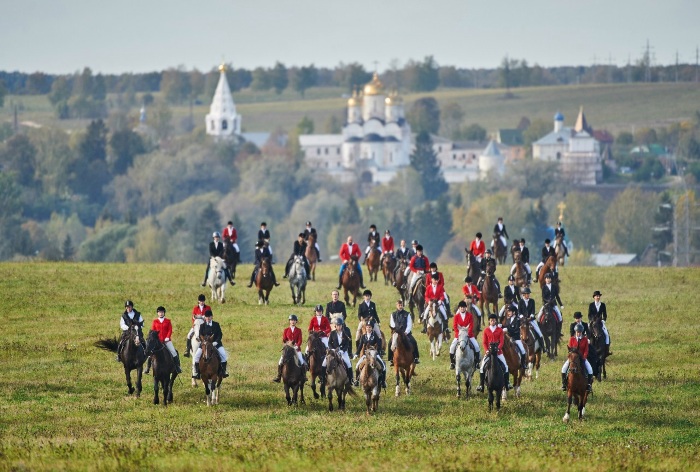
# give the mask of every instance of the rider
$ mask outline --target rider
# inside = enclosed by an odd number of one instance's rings
[[[232,248],[233,248],[236,255],[236,260],[239,264],[241,262],[240,257],[240,251],[239,247],[237,243],[237,231],[234,226],[232,221],[228,221],[227,225],[222,231],[222,239],[225,244],[231,244]]]
[[[477,305],[478,300],[482,296],[477,286],[473,283],[473,279],[469,276],[464,278],[465,285],[463,286],[462,291],[465,297],[473,298],[473,306],[477,313],[477,316],[481,317],[482,315]]]
[[[521,298],[520,292],[520,288],[515,284],[515,278],[513,275],[509,275],[508,280],[508,285],[504,288],[503,292],[505,304],[499,312],[499,317],[501,317],[505,314],[505,310],[507,305],[511,305],[515,306],[517,311],[518,304]]]
[[[426,306],[424,311],[421,316],[421,321],[423,321],[424,328],[421,332],[427,332],[426,325],[430,307],[430,301],[437,301],[440,312],[444,320],[443,326],[447,330],[448,323],[448,319],[445,307],[445,293],[443,287],[439,285],[439,276],[437,273],[433,273],[430,278],[430,282],[427,286],[425,290],[424,298],[426,302]]]
[[[267,229],[267,225],[264,221],[260,223],[260,228],[258,232],[258,240],[263,242],[269,251],[271,259],[273,252],[270,243],[271,238],[269,229]]]
[[[429,267],[431,276],[433,274],[437,274],[439,278],[439,282],[438,283],[442,288],[444,292],[445,302],[445,306],[449,308],[450,304],[449,296],[446,292],[445,282],[444,278],[443,273],[438,271],[438,267],[435,262],[431,262]],[[449,309],[447,314],[448,318],[452,317]]]
[[[405,334],[408,338],[413,348],[414,364],[419,364],[419,352],[417,343],[411,333],[412,329],[412,317],[409,312],[405,311],[403,308],[403,299],[398,299],[396,303],[396,310],[390,316],[390,326],[393,330],[393,331]],[[388,356],[392,366],[393,364],[393,353],[390,340],[390,344],[388,347]]]
[[[393,237],[391,236],[389,228],[387,229],[384,236],[381,241],[381,249],[382,253],[380,259],[380,265],[382,264],[385,256],[390,258],[394,256],[394,250],[395,250]]]
[[[256,242],[255,258],[255,262],[254,269],[251,275],[250,283],[248,285],[249,289],[254,284],[257,273],[261,266],[263,258],[268,258],[271,262],[272,254],[269,248],[264,241],[260,240]],[[269,266],[273,282],[276,287],[280,285],[277,281],[272,264],[270,262]]]
[[[379,370],[379,383],[382,388],[387,388],[385,380],[386,378],[386,366],[384,362],[381,358],[382,338],[373,333],[373,321],[365,325],[364,333],[358,341],[358,347],[353,359],[353,360],[357,358],[362,351],[364,353],[356,365],[355,380],[355,386],[359,385],[360,370],[366,357],[366,350],[370,348],[376,350],[376,358],[381,366]]]
[[[500,284],[497,279],[495,273],[496,264],[496,260],[492,257],[493,253],[490,248],[485,251],[485,257],[481,259],[480,264],[481,275],[477,283],[478,288],[483,291],[483,284],[487,270],[489,265],[493,265],[494,271],[491,277],[495,286],[496,290],[498,294],[498,298],[502,298]]]
[[[408,258],[409,262],[411,258],[417,254],[417,247],[419,244],[418,240],[414,239],[411,243],[411,248],[409,249],[407,258]]]
[[[345,321],[347,317],[346,308],[344,303],[339,300],[339,293],[337,289],[333,289],[331,293],[332,301],[328,303],[326,307],[326,311],[325,315],[329,322],[332,322],[333,318],[340,316]],[[344,326],[344,330],[348,337],[351,337],[350,327],[346,324]]]
[[[521,362],[521,367],[525,370],[527,367],[527,359],[526,352],[520,337],[520,328],[522,316],[518,315],[517,311],[518,311],[517,307],[511,304],[506,309],[506,316],[503,325],[512,341],[514,341],[518,349]]]
[[[485,354],[480,367],[480,384],[477,388],[477,391],[482,392],[484,391],[484,384],[485,378],[484,367],[487,361],[490,357],[489,347],[490,343],[498,343],[497,359],[501,362],[504,368],[504,383],[506,390],[512,389],[512,385],[509,382],[509,375],[508,366],[503,354],[502,349],[504,341],[504,334],[502,328],[497,325],[497,315],[494,313],[489,315],[489,325],[483,332],[483,345],[485,349]]]
[[[468,336],[475,353],[475,368],[477,367],[480,359],[480,351],[478,343],[473,334],[473,327],[474,323],[472,313],[468,310],[467,301],[460,301],[458,305],[458,309],[454,316],[453,321],[454,338],[450,346],[450,369],[455,369],[455,355],[457,346],[459,342],[459,334],[460,328],[467,328]],[[467,297],[471,300],[471,296]]]
[[[472,254],[476,259],[480,263],[485,253],[486,249],[485,244],[482,240],[482,232],[476,232],[475,239],[471,242],[470,246],[470,250]]]
[[[212,235],[213,241],[209,243],[209,253],[210,259],[214,257],[219,257],[222,259],[224,259],[224,247],[223,242],[220,241],[221,235],[219,232],[214,232]],[[235,281],[233,280],[224,260],[223,264],[225,276],[232,286],[235,285]],[[205,287],[207,282],[210,267],[210,263],[208,261],[205,272],[204,280],[200,286]]]
[[[180,366],[180,360],[171,340],[172,334],[172,325],[171,320],[165,318],[166,309],[162,306],[159,306],[156,311],[158,316],[152,322],[151,330],[157,331],[160,342],[163,343],[170,353],[172,355],[176,370],[178,374],[182,373]],[[151,366],[151,357],[149,356],[146,369],[144,373],[149,373]]]
[[[557,226],[554,230],[555,237],[555,241],[554,246],[556,250],[557,243],[557,239],[560,235],[561,236],[562,244],[563,247],[565,252],[564,251],[565,256],[569,257],[568,248],[565,241],[565,231],[563,227],[562,228],[562,223],[563,222],[559,221],[557,222]]]
[[[551,246],[551,242],[549,238],[544,240],[544,246],[541,251],[541,262],[537,265],[536,270],[536,278],[539,279],[540,268],[541,269],[549,257],[555,257],[556,260],[556,254],[555,249]]]
[[[305,361],[305,359],[301,352],[300,347],[302,343],[302,334],[301,329],[296,327],[298,319],[296,315],[290,314],[288,318],[289,322],[289,327],[284,330],[282,340],[283,344],[290,343],[295,349],[298,360],[304,374],[304,380],[307,381],[306,376],[306,371],[308,370],[308,366]],[[277,376],[271,381],[279,383],[281,381],[283,366],[283,355],[279,359]]]
[[[122,330],[122,334],[118,346],[116,358],[116,362],[120,362],[120,354],[125,342],[127,338],[127,333],[130,324],[137,333],[142,346],[145,346],[145,342],[142,330],[144,321],[140,313],[133,309],[133,302],[130,300],[125,300],[125,310],[121,316],[120,321],[120,326]]]
[[[503,222],[503,217],[498,217],[497,223],[495,225],[493,230],[493,234],[497,237],[501,239],[503,247],[507,248],[508,246],[507,242],[507,238],[509,238],[507,231]],[[493,250],[493,240],[491,243],[491,247]]]
[[[222,331],[218,322],[213,322],[213,314],[211,310],[207,310],[205,313],[205,322],[200,328],[200,336],[206,336],[213,335],[213,346],[217,349],[221,361],[220,370],[221,374],[225,378],[229,376],[227,372],[227,354],[222,344]],[[200,378],[199,363],[202,353],[201,345],[197,350],[194,357],[194,362],[195,374],[192,378]]]
[[[573,314],[575,321],[571,323],[570,328],[570,336],[575,336],[575,329],[577,325],[581,325],[583,328],[583,334],[591,340],[591,334],[588,323],[582,321],[583,316],[581,312],[578,311]]]
[[[529,249],[525,246],[526,240],[523,238],[521,238],[519,244],[519,250],[521,254],[520,261],[524,265],[527,275],[527,283],[529,284],[531,281],[531,269],[529,263]],[[514,274],[516,270],[516,264],[514,263],[510,271],[511,274]]]
[[[551,304],[557,316],[560,326],[562,322],[562,315],[559,306],[561,306],[561,310],[565,309],[559,295],[558,285],[552,284],[553,275],[550,273],[545,274],[545,284],[542,288],[542,301],[543,305],[539,313],[538,319],[539,319],[541,324],[544,319],[544,308],[547,303]]]
[[[304,239],[304,233],[299,233],[298,237],[293,246],[293,251],[289,259],[286,264],[285,271],[283,278],[288,278],[290,269],[294,260],[295,255],[301,256],[303,261],[307,276],[310,272],[310,267],[305,255],[307,243]]]
[[[372,295],[371,290],[367,289],[363,291],[363,302],[360,303],[358,309],[358,316],[359,322],[355,337],[358,343],[362,333],[361,329],[362,321],[368,318],[373,325],[375,335],[381,339],[381,334],[379,326],[380,322],[375,303],[371,301]]]
[[[413,272],[409,284],[409,289],[408,293],[411,297],[415,285],[418,280],[429,268],[430,263],[428,258],[423,253],[423,246],[419,244],[416,247],[416,254],[411,258],[409,266],[406,269],[404,273],[404,277],[408,276],[409,272]]]
[[[342,285],[342,277],[347,265],[351,261],[351,257],[354,256],[359,260],[361,255],[359,245],[353,243],[353,239],[352,236],[348,236],[347,241],[340,247],[339,256],[342,262],[339,273],[338,285],[336,289],[340,289]],[[362,269],[359,261],[355,261],[355,265],[360,277],[360,287],[364,289],[363,278]]]
[[[396,254],[397,262],[404,260],[409,262],[413,254],[411,254],[412,250],[406,246],[406,241],[401,239],[400,243],[400,247],[396,250]],[[393,286],[396,286],[396,280],[398,276],[401,264],[397,263],[394,272],[394,279]]]
[[[352,386],[353,382],[353,371],[351,362],[348,354],[351,350],[351,340],[343,331],[344,323],[342,319],[339,318],[335,320],[336,328],[334,332],[330,334],[327,347],[330,349],[335,349],[341,356],[345,364],[347,371],[347,383]],[[322,367],[326,368],[326,359],[324,359]]]
[[[534,335],[542,350],[544,350],[545,346],[543,336],[535,317],[536,310],[535,305],[535,301],[530,298],[531,292],[530,287],[525,287],[522,292],[522,297],[518,305],[518,313],[525,319],[529,320],[530,325],[533,329]]]
[[[601,319],[602,329],[605,335],[605,342],[608,351],[607,354],[609,356],[613,354],[610,350],[610,337],[606,326],[607,314],[605,303],[600,301],[602,295],[600,291],[596,290],[593,294],[594,302],[589,304],[588,316],[589,324],[593,318]]]
[[[191,340],[194,334],[195,330],[194,328],[195,322],[198,319],[204,320],[204,315],[207,310],[211,310],[211,307],[205,304],[206,299],[204,294],[200,294],[198,297],[198,304],[193,307],[192,314],[192,327],[188,333],[186,340],[186,351],[184,354],[185,357],[190,357],[190,352],[192,348],[191,344]]]
[[[304,231],[304,239],[308,244],[309,235],[313,235],[315,242],[314,248],[316,252],[318,262],[322,262],[320,255],[320,251],[318,241],[318,235],[316,229],[312,227],[311,221],[306,221],[306,227]]]
[[[587,376],[588,382],[587,389],[589,393],[592,393],[593,372],[590,364],[588,361],[589,341],[583,334],[584,329],[582,325],[575,325],[575,335],[570,338],[568,345],[569,348],[576,348],[584,362],[588,377]],[[567,359],[562,368],[562,391],[567,391],[567,379],[569,364],[569,360]]]
[[[366,262],[367,257],[369,253],[372,242],[373,240],[375,243],[375,250],[381,253],[380,237],[375,224],[370,225],[370,230],[368,234],[367,240],[368,244],[365,250],[363,263]]]
[[[329,319],[323,316],[323,306],[319,304],[315,308],[315,314],[310,320],[308,331],[309,335],[313,332],[318,332],[320,335],[323,343],[327,348],[329,342],[328,337],[331,331],[331,327]],[[308,355],[308,345],[306,352]]]

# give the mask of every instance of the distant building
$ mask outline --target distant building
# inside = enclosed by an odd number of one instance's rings
[[[602,181],[602,163],[600,143],[593,136],[593,130],[588,124],[581,106],[577,120],[573,128],[563,126],[564,116],[558,111],[554,118],[554,130],[533,144],[533,158],[536,159],[560,163],[562,172],[566,180],[572,183],[586,185],[595,185]]]
[[[220,76],[210,107],[210,111],[205,118],[206,133],[218,139],[229,139],[241,135],[241,125],[242,117],[237,112],[226,76],[226,66],[222,64],[219,68]]]

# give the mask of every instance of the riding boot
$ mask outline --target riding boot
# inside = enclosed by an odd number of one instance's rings
[[[562,385],[561,389],[562,391],[566,391],[567,389],[567,373],[563,373],[561,374],[562,378]]]
[[[423,327],[421,331],[422,334],[426,334],[427,332],[427,320],[422,320]]]
[[[326,367],[322,367],[321,372],[319,377],[320,377],[322,384],[326,385],[327,375],[327,369]]]
[[[190,352],[192,348],[191,340],[190,338],[186,338],[186,350],[184,354],[183,354],[184,356],[189,358],[190,356]]]
[[[590,393],[592,393],[592,385],[594,377],[592,374],[588,376],[587,391]]]
[[[222,362],[220,366],[220,370],[223,378],[225,378],[229,377],[229,374],[227,372],[227,362]]]
[[[278,366],[278,370],[277,375],[272,381],[278,383],[281,381],[283,366],[283,364],[279,364]]]
[[[180,357],[179,356],[175,356],[173,360],[174,360],[175,368],[177,373],[180,374],[182,373],[180,361]]]
[[[362,289],[366,289],[366,287],[363,282],[363,276],[362,272],[359,272],[360,278],[360,286]]]
[[[340,290],[342,285],[342,275],[339,275],[338,282],[338,287],[337,285],[336,290]]]
[[[475,352],[475,369],[477,369],[479,368],[480,358],[480,354],[479,352]]]
[[[204,286],[205,288],[208,277],[209,270],[209,266],[206,267],[203,283],[202,281],[201,285],[203,288]]]
[[[510,383],[509,381],[510,377],[510,373],[509,372],[505,372],[504,375],[504,387],[507,391],[513,389],[513,387]]]
[[[150,373],[150,372],[152,361],[150,356],[147,361],[147,367],[145,371],[142,373],[146,374]]]
[[[540,349],[543,353],[544,352],[545,346],[544,340],[542,336],[537,336],[537,338],[536,338],[540,345]]]
[[[247,287],[249,288],[253,286],[255,279],[255,271],[253,271],[253,273],[251,275],[250,281]]]
[[[386,379],[386,371],[384,370],[382,370],[379,375],[379,382],[381,387],[385,389],[387,388]]]
[[[347,381],[349,385],[355,386],[359,386],[359,382],[356,381],[358,380],[353,380],[353,371],[352,367],[346,367],[347,377],[348,377]]]
[[[611,342],[610,344],[608,344],[606,348],[607,348],[607,352],[606,356],[610,356],[614,354],[612,353],[614,352],[610,351]]]
[[[485,373],[481,372],[480,373],[480,384],[477,388],[478,393],[479,392],[483,392],[484,391]]]
[[[281,285],[277,282],[275,272],[274,274],[274,270],[271,270],[272,279],[275,287]]]
[[[522,354],[521,357],[521,368],[526,371],[528,363],[527,358],[525,354]]]
[[[456,360],[455,358],[455,354],[450,354],[450,369],[455,369]]]
[[[194,369],[195,375],[192,376],[192,378],[199,379],[201,378],[200,375],[199,363],[194,363]]]

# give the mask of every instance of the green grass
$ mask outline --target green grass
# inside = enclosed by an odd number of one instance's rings
[[[141,399],[127,396],[122,370],[111,354],[92,347],[97,338],[116,336],[124,299],[131,298],[150,324],[157,305],[165,305],[174,325],[175,346],[182,352],[203,269],[200,265],[141,265],[6,263],[0,265],[0,296],[4,301],[4,335],[0,345],[0,469],[24,470],[89,469],[147,469],[190,470],[194,468],[273,470],[338,468],[352,470],[482,469],[561,470],[575,466],[595,470],[697,470],[700,441],[698,334],[694,294],[700,280],[698,269],[609,268],[565,267],[562,272],[565,318],[570,321],[574,311],[586,311],[592,291],[600,288],[607,304],[614,353],[608,364],[608,380],[596,385],[583,422],[562,423],[566,398],[559,390],[561,359],[543,364],[539,380],[524,384],[521,398],[508,397],[500,413],[488,413],[484,394],[458,401],[446,349],[435,363],[427,358],[427,338],[416,334],[423,355],[411,396],[382,395],[377,415],[366,417],[363,400],[350,398],[345,413],[328,413],[326,401],[313,400],[307,387],[307,405],[288,409],[281,386],[270,381],[276,370],[282,329],[290,312],[297,313],[304,328],[316,303],[326,303],[337,274],[337,266],[322,264],[316,283],[310,282],[305,308],[292,307],[287,283],[272,291],[270,307],[258,306],[256,292],[242,286],[251,266],[239,268],[239,285],[227,291],[228,303],[214,307],[215,317],[222,325],[232,376],[224,382],[218,407],[206,408],[203,389],[192,389],[186,375],[175,383],[175,403],[167,408],[152,405],[151,377],[146,375]],[[372,283],[381,319],[386,323],[397,293],[382,283]],[[460,290],[463,266],[444,266],[448,291],[455,299]]]

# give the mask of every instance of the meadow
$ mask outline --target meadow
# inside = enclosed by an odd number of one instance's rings
[[[488,413],[486,395],[476,394],[467,400],[457,400],[453,372],[449,370],[447,345],[438,361],[429,360],[427,337],[416,332],[422,356],[411,396],[393,397],[391,388],[381,397],[377,414],[367,417],[362,398],[348,398],[347,411],[328,413],[326,400],[314,400],[307,387],[305,407],[288,408],[280,385],[272,383],[281,345],[281,334],[290,313],[296,313],[305,329],[316,303],[327,303],[337,278],[337,265],[322,263],[307,291],[307,305],[293,307],[287,282],[272,291],[270,306],[258,306],[256,291],[245,288],[251,265],[240,266],[237,287],[227,289],[227,304],[213,306],[215,317],[222,325],[231,376],[223,382],[219,406],[206,407],[203,388],[193,389],[186,374],[176,381],[172,406],[152,405],[151,376],[145,376],[142,398],[128,397],[122,369],[111,354],[94,348],[96,339],[116,336],[125,298],[132,299],[149,326],[158,305],[164,305],[174,325],[174,344],[183,353],[192,308],[200,292],[204,265],[33,263],[0,263],[0,295],[6,311],[0,354],[0,470],[188,470],[204,468],[218,470],[534,470],[697,470],[700,457],[700,371],[696,295],[700,274],[696,268],[681,269],[564,267],[561,272],[566,331],[575,311],[586,312],[593,290],[601,290],[608,309],[613,355],[608,362],[608,380],[595,384],[585,420],[564,424],[565,394],[559,390],[562,359],[544,362],[538,380],[524,383],[520,399],[510,394],[499,413]],[[398,294],[381,282],[370,284],[385,329]],[[451,298],[458,299],[464,266],[442,266]],[[505,284],[506,267],[498,267],[499,279]],[[353,329],[356,310],[348,309]],[[281,283],[282,263],[275,266]],[[539,289],[534,291],[538,309],[540,305]]]

